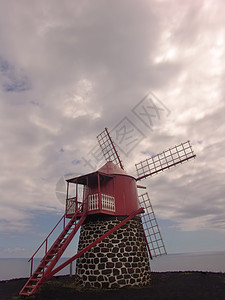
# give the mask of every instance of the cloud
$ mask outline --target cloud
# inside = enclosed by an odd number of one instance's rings
[[[155,154],[190,139],[197,156],[195,161],[159,175],[146,182],[149,186],[149,193],[156,211],[160,218],[174,221],[177,229],[186,231],[204,229],[224,230],[224,161],[223,156],[224,142],[224,50],[224,1],[213,1],[184,2],[178,1],[115,1],[111,2],[71,1],[40,1],[33,3],[8,1],[3,4],[0,13],[0,106],[1,146],[1,191],[2,231],[21,231],[31,226],[33,217],[43,211],[59,213],[65,211],[62,203],[57,198],[55,192],[57,182],[66,174],[83,173],[92,171],[85,163],[84,159],[94,159],[91,152],[96,144],[96,137],[106,126],[111,130],[127,117],[145,135],[127,156],[120,153],[127,171],[135,174],[134,164],[147,157],[148,153]],[[171,113],[163,116],[150,128],[133,114],[133,110],[140,102],[149,90],[153,92]],[[98,162],[94,161],[94,166],[98,166]]]

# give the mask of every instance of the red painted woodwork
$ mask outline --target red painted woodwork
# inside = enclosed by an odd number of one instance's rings
[[[89,207],[87,214],[92,214],[101,213],[113,215],[130,215],[130,213],[139,209],[139,205],[137,192],[136,179],[128,174],[122,169],[116,165],[111,162],[107,162],[105,165],[95,172],[91,173],[67,180],[69,184],[79,184],[85,186],[83,198],[88,200],[90,204],[86,206]],[[107,206],[107,201],[109,201],[112,207],[112,203],[114,200],[114,205],[110,210]],[[74,194],[73,198],[77,198],[78,196]],[[72,211],[70,216],[68,213],[68,217],[72,216]],[[66,200],[70,201],[71,197]],[[75,187],[73,191],[77,190]]]

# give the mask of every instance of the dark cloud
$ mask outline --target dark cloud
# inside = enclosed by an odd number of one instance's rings
[[[18,69],[11,64],[7,61],[0,57],[0,76],[3,78],[0,78],[2,82],[2,87],[3,91],[8,92],[22,92],[27,91],[31,89],[31,83],[29,78],[25,75],[23,71]]]

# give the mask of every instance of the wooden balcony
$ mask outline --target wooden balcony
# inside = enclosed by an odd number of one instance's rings
[[[94,193],[96,194],[92,194],[88,195],[87,200],[87,206],[88,214],[99,213],[105,213],[114,214],[115,212],[115,198],[112,196],[100,193],[100,198],[98,193]],[[66,217],[71,218],[76,212],[78,209],[78,216],[80,212],[80,216],[81,215],[84,208],[81,201],[77,201],[77,200],[76,196],[72,198],[68,198],[66,202],[66,207],[67,213]]]

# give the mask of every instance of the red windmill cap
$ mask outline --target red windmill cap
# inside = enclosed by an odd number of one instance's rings
[[[133,177],[128,174],[122,169],[117,165],[110,161],[108,162],[99,169],[98,168],[97,172],[109,175],[123,175]]]

